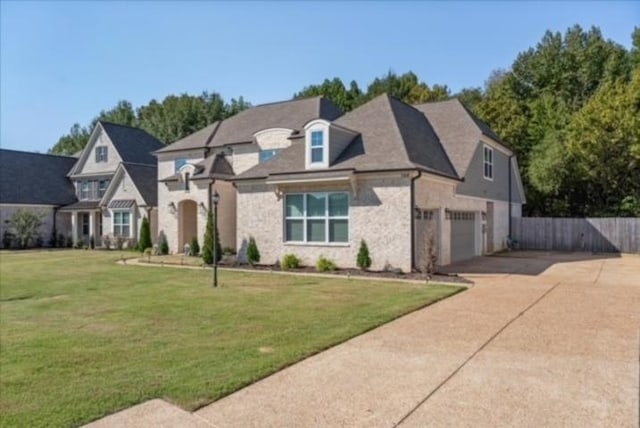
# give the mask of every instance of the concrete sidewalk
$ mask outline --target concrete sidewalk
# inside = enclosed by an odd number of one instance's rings
[[[488,257],[475,260],[478,276],[472,289],[402,318],[303,361],[197,411],[182,427],[195,422],[217,427],[360,426],[612,426],[638,426],[639,390],[640,256],[607,257],[580,255],[571,258],[546,255],[539,261],[534,254],[527,258]],[[97,426],[161,426],[157,421],[142,417]],[[473,261],[464,267],[473,272]]]

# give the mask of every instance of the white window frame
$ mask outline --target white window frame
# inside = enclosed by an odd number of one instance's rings
[[[102,146],[96,146],[95,149],[95,162],[98,163],[104,162],[108,162],[108,146],[104,145]]]
[[[79,182],[79,200],[91,200],[91,193],[92,181],[86,180],[84,180]],[[84,186],[86,185],[86,191],[84,187]]]
[[[494,149],[484,143],[483,148],[483,176],[486,180],[493,181],[494,173]],[[487,174],[487,167],[489,170],[490,174]]]
[[[322,119],[317,119],[305,125],[305,165],[306,169],[328,168],[329,166],[330,123]],[[313,146],[312,142],[314,132],[322,132],[322,146]],[[313,149],[322,149],[322,161],[318,161],[312,162],[312,157]]]
[[[112,224],[111,230],[113,237],[125,237],[129,238],[133,236],[133,215],[131,210],[124,209],[122,210],[111,210],[112,219],[111,226]],[[116,233],[116,214],[128,214],[128,217],[129,235],[117,234]],[[117,226],[121,228],[119,232],[122,232],[122,227],[126,226],[125,222],[120,222]]]
[[[98,199],[101,199],[104,195],[109,185],[109,180],[103,179],[105,180],[98,180],[97,183],[97,195]],[[104,183],[104,189],[101,189],[101,184]]]
[[[327,245],[344,246],[348,246],[350,241],[350,196],[348,192],[342,191],[334,192],[303,192],[287,193],[283,199],[283,241],[287,244]],[[347,196],[347,216],[329,216],[329,195],[334,194],[342,194]],[[318,196],[323,195],[325,198],[325,207],[324,216],[318,217],[311,217],[307,215],[307,195],[314,195]],[[307,226],[309,220],[324,220],[325,224],[325,241],[308,241]],[[347,237],[346,241],[330,241],[329,226],[331,220],[347,220]],[[287,220],[301,220],[303,223],[303,241],[291,241],[287,240]],[[303,216],[287,216],[287,196],[302,196],[303,200]]]
[[[309,151],[309,161],[310,165],[320,165],[325,164],[325,146],[326,144],[325,131],[316,129],[310,131]],[[313,154],[314,150],[319,150],[322,154],[322,160],[313,161]],[[314,135],[316,135],[319,134],[321,138],[321,144],[314,146],[313,143]]]

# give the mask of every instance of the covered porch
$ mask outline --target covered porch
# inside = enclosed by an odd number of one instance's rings
[[[103,220],[102,211],[99,205],[99,201],[81,201],[64,207],[60,209],[60,214],[70,216],[71,227],[70,232],[74,246],[81,245],[91,247],[93,237],[93,245],[97,247],[102,245],[103,227]]]

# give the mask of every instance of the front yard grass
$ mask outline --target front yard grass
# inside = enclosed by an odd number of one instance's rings
[[[211,270],[124,266],[113,263],[122,256],[118,252],[68,251],[0,253],[0,413],[2,426],[77,426],[152,398],[163,398],[191,411],[306,357],[416,309],[460,291],[461,287],[416,285],[398,283],[230,272],[219,272],[220,289],[211,289]]]

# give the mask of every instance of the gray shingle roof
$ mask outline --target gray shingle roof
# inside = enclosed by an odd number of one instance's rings
[[[285,128],[295,130],[299,130],[310,120],[321,118],[331,121],[339,117],[342,113],[339,108],[326,98],[319,97],[293,100],[256,106],[243,111],[223,121],[214,123],[201,130],[182,139],[158,151],[159,153],[208,147],[218,147],[231,144],[248,143],[253,141],[253,136],[256,132],[271,128]]]
[[[84,201],[79,201],[65,206],[61,208],[61,211],[82,210],[98,209],[100,200],[91,200],[87,201],[83,200]]]
[[[458,177],[436,134],[423,114],[412,107],[394,98],[384,94],[333,121],[335,124],[355,131],[359,133],[327,170],[338,170],[351,169],[357,171],[369,171],[411,169],[419,169],[452,178]],[[275,174],[302,172],[305,168],[304,140],[294,140],[289,148],[283,150],[270,161],[250,169],[237,177],[239,179],[262,178]]]
[[[485,135],[508,148],[506,144],[483,122],[474,115],[457,99],[453,99],[445,101],[429,103],[413,106],[424,113],[433,127],[444,147],[459,176],[464,177],[481,135]]]
[[[76,200],[74,187],[66,175],[73,166],[77,159],[73,157],[52,155],[0,149],[0,203],[31,204],[56,205],[60,206],[72,203]]]
[[[144,200],[148,206],[157,206],[157,190],[158,186],[157,179],[157,165],[147,165],[127,162],[121,164],[128,174]]]
[[[215,179],[227,179],[232,177],[235,175],[232,167],[223,154],[218,154],[214,156],[210,156],[197,164],[196,165],[196,173],[191,178],[195,180],[212,178]]]
[[[157,161],[151,153],[165,146],[163,143],[145,131],[141,129],[109,122],[105,121],[100,121],[100,123],[112,142],[119,154],[123,162],[132,162],[144,164],[156,164]]]

